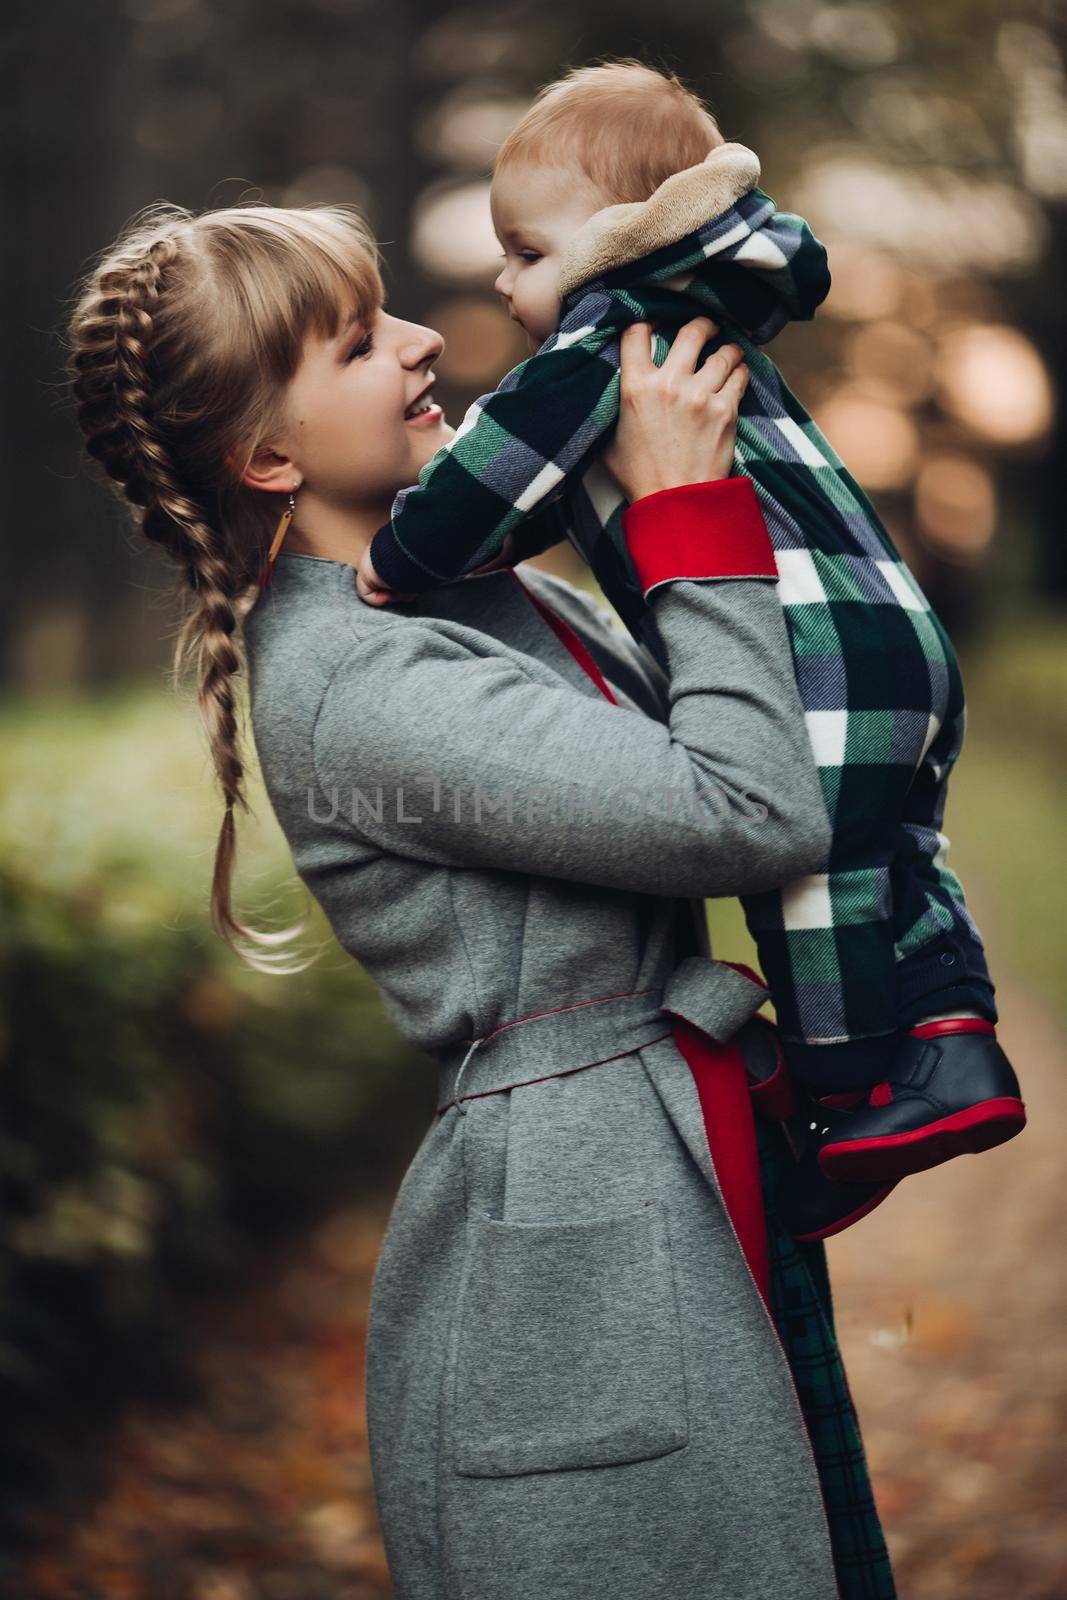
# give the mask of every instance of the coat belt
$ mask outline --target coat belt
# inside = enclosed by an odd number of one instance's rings
[[[439,1064],[438,1113],[477,1097],[614,1060],[671,1035],[674,1018],[681,1017],[719,1044],[730,1038],[767,999],[766,989],[732,966],[703,956],[688,956],[675,967],[664,984],[633,991],[590,998],[500,1024],[479,1038],[463,1040],[435,1054]]]

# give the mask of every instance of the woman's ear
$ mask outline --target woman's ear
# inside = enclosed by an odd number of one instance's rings
[[[299,485],[300,473],[289,457],[268,447],[263,447],[243,467],[238,459],[232,454],[226,456],[227,464],[245,485],[254,489],[271,492],[289,492]]]

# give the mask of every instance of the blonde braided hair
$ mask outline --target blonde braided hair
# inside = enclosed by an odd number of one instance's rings
[[[247,965],[263,971],[302,971],[310,962],[290,959],[285,948],[306,927],[308,918],[281,931],[254,930],[238,921],[230,903],[236,852],[235,809],[249,810],[234,680],[243,665],[241,625],[257,596],[256,578],[276,515],[276,497],[244,486],[240,477],[256,451],[283,421],[285,387],[299,364],[306,332],[335,336],[342,299],[353,300],[364,319],[383,301],[375,244],[359,214],[346,206],[273,207],[248,204],[201,214],[161,202],[135,218],[82,281],[68,325],[68,368],[86,451],[117,487],[146,538],[161,546],[182,571],[181,594],[193,601],[178,634],[172,670],[176,690],[189,663],[196,667],[198,705],[225,805],[216,851],[211,891],[212,924],[218,934]]]

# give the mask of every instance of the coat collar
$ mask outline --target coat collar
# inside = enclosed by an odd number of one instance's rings
[[[669,176],[646,201],[607,207],[593,214],[571,239],[561,261],[559,292],[561,301],[576,287],[607,272],[636,261],[665,246],[678,242],[727,209],[757,185],[761,171],[759,159],[751,149],[729,140],[712,149],[702,163]]]

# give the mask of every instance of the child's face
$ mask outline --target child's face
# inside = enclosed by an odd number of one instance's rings
[[[504,252],[504,265],[493,286],[505,302],[510,316],[524,328],[532,354],[557,329],[559,318],[558,284],[561,255],[577,230],[596,212],[612,202],[592,185],[583,172],[571,167],[514,166],[503,169],[493,180],[490,197],[494,229]]]

